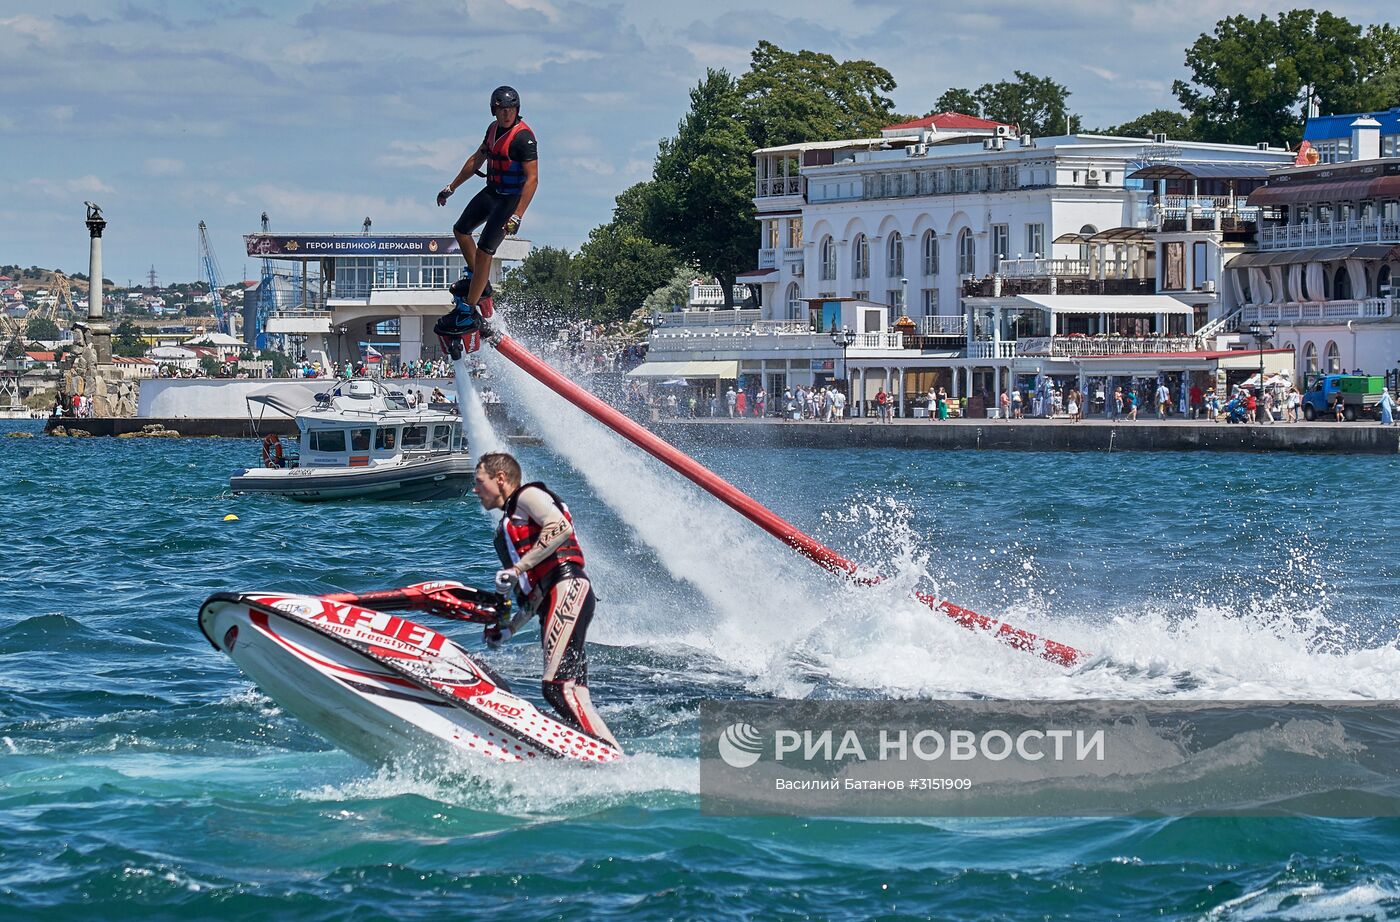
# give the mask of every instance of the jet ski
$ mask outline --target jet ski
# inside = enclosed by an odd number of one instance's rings
[[[393,590],[314,597],[274,592],[218,592],[206,599],[199,612],[199,627],[214,648],[225,653],[275,702],[327,740],[368,763],[383,764],[437,757],[504,762],[558,760],[599,763],[621,759],[620,750],[543,712],[512,692],[508,684],[447,636],[393,612],[410,609],[458,620],[497,625],[509,619],[509,599],[453,581],[433,581]]]

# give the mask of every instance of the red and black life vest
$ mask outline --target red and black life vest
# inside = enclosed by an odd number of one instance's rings
[[[567,507],[561,499],[542,483],[534,482],[518,487],[505,502],[504,513],[496,532],[494,544],[503,566],[512,567],[537,544],[542,528],[542,523],[534,521],[524,512],[516,513],[518,499],[522,491],[529,488],[537,488],[548,495],[572,526],[572,519]],[[555,569],[564,563],[571,563],[582,569],[584,565],[584,556],[575,536],[571,533],[564,543],[545,559],[522,575],[520,581],[521,592],[526,595]]]
[[[488,186],[498,193],[514,195],[522,192],[525,180],[525,176],[523,163],[512,160],[509,155],[510,146],[517,135],[524,130],[529,130],[524,120],[517,119],[512,127],[502,132],[498,123],[492,123],[487,132],[485,142],[488,154],[488,167],[487,178]]]

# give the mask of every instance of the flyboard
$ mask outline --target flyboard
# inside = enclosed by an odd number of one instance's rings
[[[387,591],[314,597],[272,592],[215,593],[205,601],[198,616],[201,630],[215,649],[224,652],[277,704],[335,745],[371,764],[387,764],[405,759],[514,762],[554,760],[600,763],[621,759],[621,751],[538,710],[532,703],[514,694],[506,683],[447,636],[392,612],[416,608],[446,618],[491,624],[509,617],[509,601],[503,596],[475,589],[454,581],[435,581]]]
[[[504,357],[607,427],[632,442],[821,567],[858,583],[873,584],[881,579],[876,575],[866,575],[856,564],[807,535],[693,459],[570,380],[502,332],[488,332],[485,338]],[[947,616],[965,628],[988,633],[1001,642],[1063,666],[1073,666],[1088,659],[1085,652],[952,603],[925,592],[915,592],[915,598],[928,607]]]

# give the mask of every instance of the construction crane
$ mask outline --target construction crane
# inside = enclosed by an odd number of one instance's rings
[[[276,309],[276,300],[273,261],[265,256],[262,262],[262,272],[255,318],[255,346],[260,351],[267,348],[267,322]],[[261,229],[264,234],[269,233],[270,225],[268,214],[264,211],[261,215]]]
[[[216,322],[216,331],[230,336],[234,335],[231,318],[226,313],[222,302],[221,281],[221,272],[209,240],[206,223],[201,220],[198,226],[200,256],[205,278],[210,288],[210,294]]]

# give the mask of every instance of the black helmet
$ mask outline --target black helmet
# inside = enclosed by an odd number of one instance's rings
[[[499,108],[514,108],[519,109],[520,105],[519,95],[515,89],[509,86],[501,86],[492,91],[490,102],[492,115],[496,113]]]

